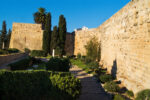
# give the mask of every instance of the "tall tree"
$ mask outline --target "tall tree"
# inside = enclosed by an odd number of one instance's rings
[[[45,8],[39,8],[38,11],[33,14],[35,23],[39,24],[43,24],[42,25],[43,30],[45,28],[46,18],[46,12]]]
[[[46,21],[45,28],[43,36],[43,49],[46,53],[50,53],[50,48],[51,34],[51,15],[49,12],[46,16]]]
[[[10,44],[11,33],[12,33],[11,29],[10,28],[6,37],[6,39],[5,48],[8,49]]]
[[[1,44],[2,44],[0,48],[3,49],[4,49],[3,46],[4,48],[4,44],[6,40],[7,29],[6,28],[6,23],[7,22],[3,21],[1,33]]]
[[[58,28],[59,27],[55,26],[53,27],[53,31],[51,35],[51,52],[54,48],[55,50],[58,46],[58,44],[59,40],[58,42],[59,38]]]
[[[60,15],[59,20],[59,37],[60,43],[59,44],[61,51],[60,49],[61,53],[61,57],[64,53],[65,55],[65,49],[64,51],[65,45],[66,35],[67,29],[66,24],[66,20],[64,16],[62,15]]]

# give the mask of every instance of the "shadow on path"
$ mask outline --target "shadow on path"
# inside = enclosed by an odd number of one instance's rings
[[[104,90],[100,83],[97,83],[96,79],[92,76],[88,74],[84,71],[76,66],[75,66],[71,68],[70,71],[71,73],[75,75],[75,77],[79,78],[81,81],[82,88],[81,91],[81,95],[80,95],[78,100],[111,100],[110,97]]]

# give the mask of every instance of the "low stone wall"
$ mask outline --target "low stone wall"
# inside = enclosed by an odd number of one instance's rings
[[[27,56],[27,54],[23,53],[16,53],[18,54],[5,55],[0,56],[0,67],[3,65],[15,60],[16,60],[24,56]]]

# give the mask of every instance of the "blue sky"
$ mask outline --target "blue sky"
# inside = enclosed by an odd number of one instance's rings
[[[37,8],[42,7],[46,8],[47,13],[48,12],[51,12],[52,16],[52,24],[53,26],[58,25],[58,23],[59,15],[63,14],[66,18],[67,22],[67,28],[69,32],[72,32],[75,28],[79,28],[83,26],[85,26],[89,28],[95,28],[99,26],[114,14],[129,2],[131,0],[1,0],[0,7],[0,30],[1,28],[3,19],[4,20],[6,20],[7,26],[7,28],[12,28],[12,24],[13,22],[26,23],[34,23],[33,17],[33,13],[37,11]]]

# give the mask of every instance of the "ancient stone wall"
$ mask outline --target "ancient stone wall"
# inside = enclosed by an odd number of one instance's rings
[[[77,55],[79,53],[83,55],[87,55],[86,54],[85,46],[89,40],[95,36],[100,42],[100,37],[101,37],[99,33],[99,29],[98,28],[94,28],[92,29],[83,30],[75,31],[75,43],[74,54]]]
[[[114,15],[99,27],[96,30],[98,31],[87,32],[81,31],[77,31],[75,35],[75,54],[77,54],[77,52],[84,54],[84,52],[83,48],[89,38],[90,34],[92,37],[92,32],[96,33],[96,35],[100,36],[101,44],[101,64],[102,64],[107,68],[109,72],[116,76],[118,80],[121,80],[124,85],[129,89],[136,93],[141,90],[150,88],[150,35],[150,0],[133,0],[122,9]]]
[[[10,48],[16,48],[22,51],[26,48],[30,49],[31,50],[41,50],[42,48],[42,42],[43,34],[42,25],[40,24],[32,24],[18,23],[14,23],[13,26],[12,30],[12,34],[10,44]]]

